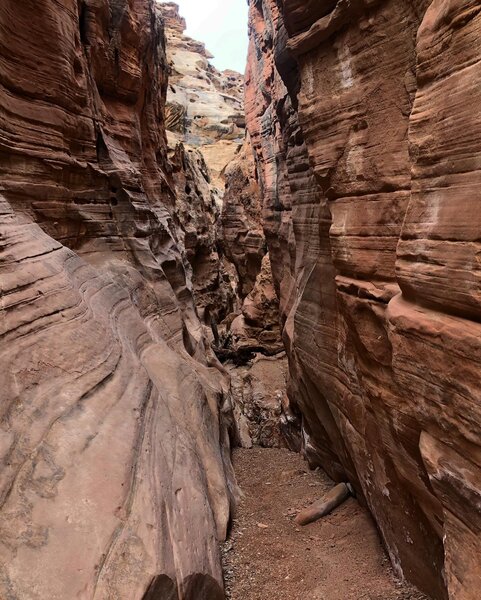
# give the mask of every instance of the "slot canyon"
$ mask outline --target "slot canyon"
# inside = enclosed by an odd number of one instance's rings
[[[0,0],[0,600],[480,600],[481,588],[481,210],[476,210],[476,189],[481,183],[481,3],[477,0],[224,0],[248,5],[246,74],[217,67],[205,42],[189,37],[181,5],[153,0]]]

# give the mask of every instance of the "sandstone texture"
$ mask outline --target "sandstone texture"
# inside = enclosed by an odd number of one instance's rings
[[[298,422],[285,413],[286,358],[269,360],[262,355],[276,355],[283,352],[279,320],[278,299],[273,283],[270,260],[262,223],[262,200],[257,179],[251,140],[244,130],[243,77],[230,71],[219,73],[210,62],[211,56],[202,44],[184,35],[186,25],[175,3],[160,4],[166,30],[168,55],[170,70],[166,112],[166,124],[175,184],[176,212],[188,259],[192,269],[192,287],[198,312],[205,327],[205,333],[229,375],[232,409],[233,444],[245,447],[259,446],[280,447],[285,445],[284,430],[296,438],[299,431]]]
[[[245,135],[244,92],[243,76],[231,71],[220,72],[209,62],[212,57],[203,44],[185,35],[186,24],[175,3],[163,3],[159,5],[166,29],[167,50],[170,72],[166,109],[166,126],[174,170],[176,213],[185,235],[185,244],[191,268],[195,301],[205,325],[214,327],[214,331],[207,333],[222,361],[231,358],[244,362],[258,351],[273,354],[283,351],[279,325],[278,298],[274,287],[269,256],[262,221],[262,204],[250,137]]]
[[[230,162],[226,169],[225,174],[226,183],[223,197],[221,221],[223,248],[227,258],[233,263],[239,276],[239,297],[244,298],[252,291],[261,268],[262,261],[267,251],[262,222],[262,201],[256,176],[254,160],[250,139],[248,137],[235,159]]]
[[[180,16],[178,4],[172,3],[163,3],[158,6],[163,14],[168,42],[167,53],[170,70],[166,109],[166,125],[171,145],[178,141],[196,148],[200,147],[211,172],[213,182],[223,190],[223,171],[235,156],[244,138],[245,132],[245,119],[243,105],[244,77],[235,71],[218,71],[209,60],[213,57],[203,44],[185,35],[186,21]]]
[[[220,238],[225,257],[234,265],[237,278],[237,290],[239,310],[227,319],[226,338],[228,346],[236,352],[261,350],[268,354],[275,354],[283,350],[282,341],[280,335],[278,298],[274,287],[270,259],[262,223],[262,201],[256,175],[252,145],[248,136],[237,156],[228,166],[225,172],[225,190],[223,198],[220,226]]]
[[[175,198],[174,217],[190,268],[187,274],[191,279],[195,304],[201,321],[208,327],[221,321],[238,306],[237,290],[238,282],[235,266],[224,257],[223,240],[219,226],[221,211],[218,203],[219,197],[219,190],[211,184],[210,171],[200,150],[185,146],[181,143],[176,145],[175,150],[169,152],[173,169],[172,173],[174,182]]]
[[[291,368],[288,388],[291,410],[302,417],[305,452],[313,465],[322,465],[336,481],[350,481],[372,512],[396,571],[435,599],[477,600],[481,589],[480,533],[481,511],[480,341],[478,264],[480,217],[477,202],[481,140],[480,59],[481,6],[476,1],[380,0],[308,2],[301,0],[250,0],[250,53],[246,79],[246,119],[254,150],[263,202],[264,226],[281,313],[282,333]]]
[[[270,448],[280,448],[288,446],[282,425],[285,402],[284,402],[288,367],[285,354],[273,358],[258,353],[249,364],[237,367],[231,364],[225,365],[231,377],[231,387],[235,433],[234,441],[236,446],[247,448],[255,446]]]
[[[153,0],[2,0],[0,7],[0,334],[2,338],[0,385],[0,598],[7,600],[140,599],[166,598],[215,599],[224,597],[217,541],[225,536],[235,488],[229,457],[225,414],[229,403],[227,379],[205,339],[195,304],[196,294],[205,298],[209,282],[195,270],[195,255],[205,246],[210,253],[208,209],[194,214],[205,232],[192,242],[191,229],[175,198],[176,181],[204,168],[198,159],[180,155],[170,163],[164,125],[164,107],[168,70],[160,15]]]
[[[214,328],[205,330],[222,360],[242,355],[252,358],[254,350],[262,350],[271,353],[282,351],[279,326],[278,301],[273,285],[262,222],[261,201],[250,140],[244,130],[243,76],[231,71],[220,72],[210,63],[211,56],[202,44],[185,35],[186,23],[179,13],[179,7],[172,2],[159,5],[166,26],[167,50],[170,72],[166,109],[166,125],[174,172],[176,211],[181,230],[185,232],[185,245],[189,262],[192,268],[192,281],[196,306],[205,325]]]

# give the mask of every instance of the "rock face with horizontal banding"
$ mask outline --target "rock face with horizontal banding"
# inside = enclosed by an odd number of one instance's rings
[[[219,224],[221,244],[226,257],[234,265],[238,280],[237,291],[240,308],[235,319],[229,318],[227,330],[234,350],[257,349],[272,355],[282,350],[282,342],[280,338],[278,298],[273,283],[272,271],[262,221],[262,204],[255,172],[252,145],[248,136],[240,151],[224,172],[226,182],[220,224]]]
[[[235,267],[223,256],[224,246],[219,224],[221,212],[219,205],[219,191],[211,182],[211,173],[200,150],[178,144],[169,153],[173,170],[173,177],[175,185],[175,204],[174,217],[177,223],[180,239],[185,250],[191,274],[193,295],[198,315],[203,323],[208,326],[214,321],[218,323],[235,308],[237,301]]]
[[[250,51],[246,82],[247,123],[254,146],[264,205],[264,222],[282,314],[283,336],[290,362],[289,395],[292,409],[302,413],[306,453],[313,464],[320,464],[338,481],[350,480],[374,516],[396,571],[435,598],[475,600],[481,588],[481,563],[479,559],[481,474],[479,458],[481,439],[478,410],[480,381],[478,320],[480,310],[477,254],[480,226],[477,204],[481,140],[479,90],[481,55],[476,40],[481,30],[481,9],[476,2],[365,0],[315,3],[296,0],[250,0]]]
[[[166,27],[167,53],[170,72],[165,119],[175,186],[175,213],[179,220],[192,273],[195,304],[205,325],[215,324],[221,339],[218,355],[225,357],[257,349],[271,353],[282,350],[279,328],[278,301],[273,285],[262,222],[261,204],[250,140],[245,134],[243,102],[243,76],[232,71],[219,72],[210,61],[211,56],[203,44],[185,35],[186,24],[175,3],[162,3],[159,7]]]
[[[23,0],[4,0],[0,7],[0,240],[0,464],[0,597],[10,600],[116,599],[224,597],[217,541],[225,536],[235,486],[229,459],[225,414],[228,410],[227,386],[219,365],[205,341],[193,297],[192,272],[184,230],[176,214],[174,184],[163,125],[167,74],[162,25],[153,0]]]
[[[158,5],[165,23],[167,46],[167,55],[170,71],[166,110],[166,126],[170,145],[180,142],[201,150],[210,170],[213,184],[222,190],[224,183],[223,172],[241,146],[245,131],[245,120],[243,106],[243,75],[231,70],[219,71],[210,61],[213,57],[203,43],[194,40],[185,34],[186,23],[179,13],[179,6],[171,2],[163,2]]]

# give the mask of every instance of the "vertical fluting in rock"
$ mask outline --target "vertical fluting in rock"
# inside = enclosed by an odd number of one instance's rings
[[[225,535],[234,488],[222,409],[227,399],[226,382],[204,337],[193,298],[189,246],[179,222],[164,127],[164,105],[168,70],[164,52],[163,31],[153,0],[22,0],[4,0],[0,5],[0,240],[0,348],[2,369],[0,376],[0,598],[28,600],[88,598],[129,600],[154,597],[223,598],[217,541]]]
[[[290,362],[289,400],[302,414],[308,456],[338,480],[350,479],[373,513],[396,570],[435,598],[476,599],[481,588],[481,565],[479,560],[481,475],[478,458],[481,436],[478,411],[480,378],[478,321],[479,305],[477,251],[481,223],[476,204],[481,143],[479,89],[481,58],[476,40],[481,28],[481,9],[476,2],[381,1],[308,3],[297,0],[250,0],[250,53],[246,84],[246,117],[255,152],[264,205],[265,228],[283,319],[283,336]]]

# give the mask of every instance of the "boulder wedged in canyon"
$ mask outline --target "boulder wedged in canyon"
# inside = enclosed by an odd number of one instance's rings
[[[313,465],[322,465],[336,481],[349,480],[372,511],[396,571],[434,598],[475,600],[481,588],[481,561],[479,557],[479,498],[481,494],[479,392],[480,385],[478,319],[480,309],[477,258],[480,224],[477,202],[481,140],[479,95],[481,10],[477,2],[384,1],[307,3],[300,0],[250,0],[250,49],[246,83],[246,119],[253,145],[263,199],[264,226],[280,305],[284,340],[291,368],[288,389],[291,406],[302,414],[306,454]]]
[[[226,367],[231,378],[231,389],[233,405],[233,414],[235,421],[235,433],[234,440],[236,447],[251,448],[255,446],[274,448],[286,447],[289,439],[285,434],[285,429],[283,425],[285,391],[287,376],[287,360],[285,354],[273,357],[257,354],[247,365],[235,366],[228,363]]]
[[[218,542],[226,532],[235,486],[230,463],[224,412],[229,410],[228,384],[204,337],[194,300],[185,234],[177,220],[174,183],[163,124],[167,73],[162,26],[153,0],[54,1],[6,0],[0,4],[0,175],[1,386],[0,451],[0,597],[15,600],[74,599],[223,598]]]

